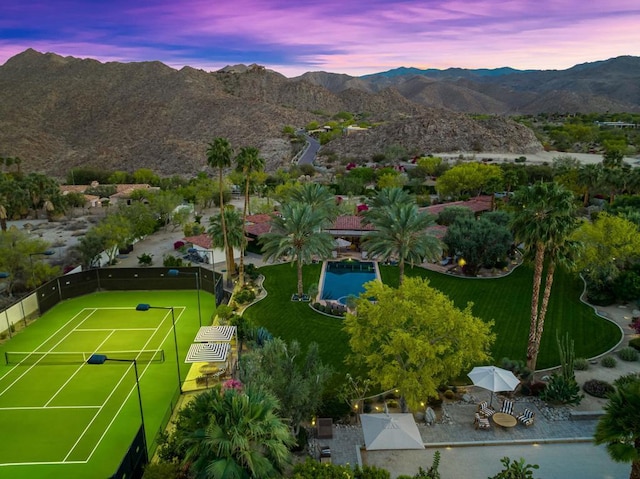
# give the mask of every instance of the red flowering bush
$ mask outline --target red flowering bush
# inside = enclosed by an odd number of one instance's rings
[[[222,389],[225,390],[233,389],[239,392],[241,392],[243,388],[243,384],[239,380],[231,378],[227,380],[222,383]]]

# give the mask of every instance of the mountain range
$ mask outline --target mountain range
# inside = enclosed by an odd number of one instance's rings
[[[543,113],[640,111],[640,58],[627,56],[577,66],[563,71],[520,71],[507,68],[491,70],[423,70],[403,68],[361,77],[315,71],[292,79],[258,65],[234,65],[212,73],[188,67],[176,70],[158,62],[118,63],[68,57],[29,49],[9,59],[0,69],[0,157],[20,157],[24,171],[37,171],[63,178],[70,168],[86,166],[128,171],[146,167],[164,175],[177,174],[190,176],[206,170],[206,145],[215,137],[227,137],[235,148],[256,145],[267,162],[267,172],[289,164],[294,153],[289,137],[283,134],[284,125],[301,127],[317,121],[321,126],[339,112],[351,112],[377,127],[343,136],[324,145],[321,154],[336,154],[342,158],[363,162],[392,144],[415,154],[457,151],[499,151],[525,154],[543,149],[531,130],[512,120],[510,115]]]

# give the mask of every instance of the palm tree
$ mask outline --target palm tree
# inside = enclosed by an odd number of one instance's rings
[[[311,205],[302,203],[284,203],[281,209],[281,216],[274,216],[271,221],[271,231],[261,236],[260,241],[263,248],[263,257],[265,261],[276,260],[287,257],[297,264],[297,295],[303,295],[303,285],[302,268],[303,264],[311,262],[313,255],[328,259],[334,246],[334,239],[332,235],[321,230],[332,224],[322,209],[314,209]]]
[[[206,153],[208,165],[214,168],[218,168],[219,174],[219,203],[223,242],[224,251],[228,251],[227,229],[225,224],[224,205],[223,182],[223,170],[231,165],[231,159],[233,151],[228,139],[218,137],[208,144]],[[227,271],[234,269],[233,262],[233,254],[230,263],[227,255]],[[227,276],[228,282],[230,281],[230,275]]]
[[[298,188],[291,190],[288,201],[298,202],[310,205],[314,209],[319,209],[323,210],[328,218],[332,221],[338,216],[338,208],[335,196],[331,191],[321,184],[315,183],[305,183]]]
[[[590,197],[598,187],[602,186],[604,169],[601,164],[587,164],[580,167],[578,171],[578,182],[584,189],[583,206],[588,206]]]
[[[525,248],[525,256],[533,260],[534,270],[532,294],[530,327],[527,350],[527,367],[534,372],[546,315],[546,308],[550,296],[556,264],[563,261],[567,251],[568,239],[577,225],[574,215],[575,209],[573,194],[558,183],[539,183],[518,189],[509,203],[514,212],[511,225],[516,243],[523,243]],[[540,292],[545,262],[548,258],[548,267],[542,301],[540,303]]]
[[[236,158],[237,166],[237,170],[241,172],[244,176],[245,182],[245,196],[243,212],[243,218],[242,232],[246,237],[246,224],[247,212],[250,211],[249,204],[249,186],[252,172],[263,171],[265,164],[265,160],[259,156],[259,150],[254,147],[243,147],[240,151]],[[239,267],[239,284],[241,287],[244,283],[244,250],[241,251]]]
[[[6,232],[7,230],[7,218],[8,220],[7,210],[5,206],[4,205],[4,200],[0,198],[0,227],[1,231]]]
[[[415,203],[394,203],[380,208],[373,208],[366,213],[365,219],[377,229],[367,233],[363,236],[363,248],[366,248],[371,256],[378,257],[387,261],[397,256],[399,263],[399,284],[403,285],[405,265],[409,261],[412,267],[414,263],[422,263],[425,259],[434,260],[442,254],[442,247],[440,241],[434,236],[427,232],[427,228],[435,224],[433,216],[419,211]]]
[[[296,443],[286,423],[276,415],[278,401],[268,393],[247,387],[243,392],[232,389],[221,390],[215,389],[202,394],[213,396],[206,404],[210,407],[208,424],[203,428],[196,431],[185,441],[187,448],[185,461],[196,478],[238,479],[282,477],[285,468],[290,462],[289,448]]]
[[[211,239],[212,246],[224,248],[228,274],[227,279],[230,280],[235,274],[234,247],[243,251],[246,245],[246,237],[243,230],[243,222],[242,215],[232,206],[224,208],[224,215],[210,217],[210,225],[207,232]],[[225,238],[224,233],[223,219],[227,229]]]
[[[617,382],[615,391],[609,395],[608,402],[604,407],[605,414],[601,417],[597,425],[594,438],[597,445],[605,444],[610,457],[617,462],[631,462],[630,479],[640,479],[640,380],[636,377],[628,382]]]

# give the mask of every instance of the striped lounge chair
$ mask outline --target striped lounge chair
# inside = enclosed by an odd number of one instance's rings
[[[495,411],[491,406],[490,407],[486,401],[484,401],[478,404],[478,412],[482,415],[487,418],[491,416],[495,413]]]
[[[517,416],[517,420],[526,426],[530,426],[534,423],[535,414],[534,412],[527,408],[525,408],[522,414],[521,414]]]
[[[505,399],[502,404],[500,411],[502,413],[513,415],[513,407],[514,405],[512,400]]]
[[[476,412],[475,414],[475,418],[474,423],[475,429],[490,429],[490,423],[488,419],[480,414],[480,413]]]

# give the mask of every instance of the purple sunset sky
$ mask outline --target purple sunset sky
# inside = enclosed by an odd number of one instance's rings
[[[0,64],[28,48],[68,56],[125,62],[157,60],[177,69],[187,65],[209,71],[239,63],[258,63],[290,77],[309,71],[325,71],[359,76],[402,66],[424,68],[495,68],[508,66],[519,69],[565,69],[577,64],[626,55],[640,56],[640,2],[633,0],[586,1],[582,0],[474,0],[470,1],[428,0],[324,0],[320,1],[266,0],[9,0],[0,2]]]

